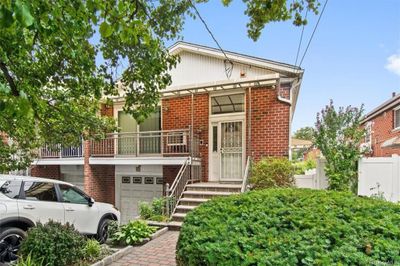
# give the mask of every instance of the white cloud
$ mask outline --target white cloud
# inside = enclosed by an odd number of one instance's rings
[[[386,69],[400,76],[400,53],[398,54],[394,54],[388,57],[387,59],[387,63],[385,66]]]

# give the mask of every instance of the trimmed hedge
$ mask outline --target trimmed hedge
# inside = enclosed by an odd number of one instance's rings
[[[211,200],[188,214],[181,230],[177,246],[177,260],[180,265],[379,265],[383,263],[400,265],[400,205],[373,199],[357,197],[350,193],[329,191],[320,191],[304,189],[270,189]]]

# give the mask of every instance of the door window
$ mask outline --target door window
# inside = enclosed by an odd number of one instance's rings
[[[13,180],[11,181],[6,181],[0,188],[0,193],[1,193],[8,197],[12,199],[18,199],[19,197],[21,186],[22,181]]]
[[[79,204],[88,204],[88,200],[86,195],[82,192],[74,187],[68,185],[62,184],[59,185],[59,186],[61,193],[63,202]]]
[[[45,182],[24,182],[24,186],[23,191],[24,195],[24,199],[28,200],[45,201],[54,201],[54,202],[58,201],[56,192],[55,187],[53,183]]]

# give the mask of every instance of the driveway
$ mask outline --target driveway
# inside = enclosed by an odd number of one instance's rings
[[[151,266],[160,265],[169,266],[176,265],[175,258],[176,245],[179,235],[179,231],[167,231],[166,233],[142,246],[134,247],[132,252],[126,255],[111,265],[116,266]]]

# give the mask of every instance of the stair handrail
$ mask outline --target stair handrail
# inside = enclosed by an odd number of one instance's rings
[[[249,155],[247,158],[246,166],[242,183],[241,192],[242,193],[243,193],[248,190],[248,185],[250,172],[251,164],[251,158]]]
[[[177,204],[177,203],[183,192],[186,185],[190,179],[191,178],[190,171],[189,174],[186,170],[188,169],[188,165],[190,165],[190,158],[189,158],[185,160],[185,161],[182,165],[173,183],[170,187],[167,183],[166,186],[166,212],[168,216],[171,216],[174,211],[175,211]]]

